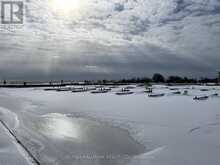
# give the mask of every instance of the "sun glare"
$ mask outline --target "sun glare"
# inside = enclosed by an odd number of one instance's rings
[[[57,118],[48,118],[47,121],[47,126],[46,124],[47,132],[45,133],[48,133],[54,137],[63,138],[72,138],[77,139],[79,135],[78,130],[79,129],[77,124],[73,122],[72,122],[65,117],[59,117]]]
[[[80,0],[51,0],[50,2],[50,6],[51,6],[53,10],[59,13],[65,14],[69,14],[77,12],[81,7],[82,5],[82,1]]]

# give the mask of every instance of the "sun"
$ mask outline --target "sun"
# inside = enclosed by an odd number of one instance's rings
[[[80,9],[82,5],[82,1],[80,0],[50,0],[50,5],[52,9],[58,13],[68,14],[76,12]]]

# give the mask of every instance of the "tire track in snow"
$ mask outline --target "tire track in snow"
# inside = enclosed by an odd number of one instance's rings
[[[193,128],[188,131],[189,135],[190,134],[198,130],[211,126],[220,126],[220,122],[216,122],[214,123],[210,123],[202,126],[198,126]]]
[[[190,129],[188,133],[190,134],[197,130],[201,129],[201,127],[199,126],[191,129]]]

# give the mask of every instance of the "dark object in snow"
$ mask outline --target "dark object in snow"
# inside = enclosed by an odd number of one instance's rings
[[[73,89],[66,87],[68,88],[58,88],[56,91],[60,92],[65,91],[71,91]]]
[[[59,88],[45,88],[44,91],[55,91]]]
[[[72,91],[73,93],[86,92],[89,90],[86,88],[74,88]]]
[[[116,95],[129,95],[135,93],[127,89],[122,89],[121,91],[116,93]]]
[[[218,96],[218,93],[214,93],[214,94],[209,95],[212,97]]]
[[[150,94],[147,96],[152,97],[161,97],[166,95],[163,93],[159,94]]]
[[[209,89],[200,89],[200,91],[209,91]]]
[[[129,95],[135,93],[133,92],[129,91],[131,92],[117,92],[116,95]]]
[[[91,92],[93,94],[106,93],[110,92],[108,91],[110,90],[102,88]]]
[[[206,100],[210,97],[206,96],[199,96],[201,97],[197,96],[192,99],[197,100]]]
[[[168,88],[171,90],[180,90],[177,88]]]
[[[183,95],[188,95],[188,91],[186,89],[183,93]]]
[[[179,91],[175,91],[177,92],[172,92],[172,94],[181,94],[181,92]]]

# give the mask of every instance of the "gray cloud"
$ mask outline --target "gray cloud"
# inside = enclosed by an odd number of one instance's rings
[[[115,78],[131,76],[150,76],[155,72],[160,72],[166,75],[175,74],[193,76],[215,76],[215,70],[219,68],[220,56],[220,2],[217,0],[120,0],[113,1],[105,0],[87,0],[85,4],[80,8],[78,12],[72,15],[64,16],[52,11],[47,0],[30,0],[25,3],[26,8],[25,23],[21,29],[15,29],[12,32],[2,28],[0,32],[0,72],[1,78],[20,79],[58,79],[62,78],[69,79]]]

